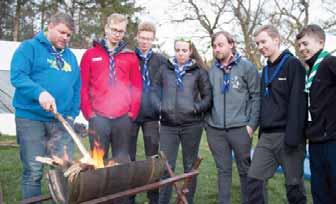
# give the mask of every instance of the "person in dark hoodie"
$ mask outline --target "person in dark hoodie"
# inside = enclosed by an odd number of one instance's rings
[[[280,35],[277,29],[270,25],[266,25],[259,28],[255,34],[255,40],[259,51],[267,60],[267,65],[263,68],[261,80],[260,138],[254,152],[251,165],[248,174],[248,203],[264,203],[264,194],[263,192],[264,182],[273,176],[279,164],[284,171],[288,204],[297,204],[306,203],[306,197],[303,182],[303,165],[305,154],[305,145],[304,130],[306,113],[304,91],[304,80],[305,70],[300,61],[287,50],[281,52],[280,47]]]
[[[177,38],[174,43],[175,53],[175,57],[168,60],[168,67],[161,69],[154,79],[153,84],[154,91],[151,93],[154,108],[161,114],[160,143],[160,149],[167,157],[169,163],[174,170],[180,142],[182,147],[182,152],[184,172],[189,172],[197,158],[203,127],[203,115],[211,107],[211,88],[207,71],[196,49],[190,39],[182,38]],[[172,186],[165,186],[160,189],[159,200],[159,204],[168,204],[171,196]],[[188,203],[192,204],[194,195],[196,188],[196,180],[195,176],[192,180],[187,197]],[[169,175],[166,173],[165,178]]]
[[[46,30],[40,32],[33,38],[22,42],[15,52],[11,62],[11,82],[15,89],[13,104],[15,108],[15,117],[17,141],[20,146],[20,158],[22,162],[23,169],[22,180],[22,196],[24,199],[36,196],[41,195],[41,181],[43,174],[43,164],[35,160],[35,156],[48,156],[52,155],[67,159],[72,159],[73,151],[73,141],[68,133],[64,128],[61,123],[57,121],[51,112],[59,112],[72,125],[75,117],[79,114],[80,96],[80,72],[76,57],[72,51],[67,47],[74,29],[74,20],[67,14],[59,12],[51,16]]]
[[[136,38],[138,46],[135,50],[140,63],[143,82],[143,87],[141,103],[141,108],[139,114],[134,123],[133,128],[130,147],[130,156],[132,161],[136,161],[136,154],[137,140],[140,127],[141,127],[143,135],[144,144],[144,148],[146,157],[150,157],[158,153],[159,143],[159,113],[154,110],[150,98],[150,94],[152,85],[152,81],[154,77],[159,71],[162,67],[166,66],[166,59],[164,56],[153,51],[152,45],[155,38],[156,30],[154,23],[144,21],[139,24]],[[146,193],[149,200],[149,204],[157,204],[158,202],[159,191],[156,189]],[[133,204],[135,201],[135,196],[131,197]]]
[[[308,114],[307,121],[306,136],[309,141],[310,168],[311,170],[311,188],[314,204],[330,204],[335,203],[336,199],[336,138],[336,57],[331,55],[324,48],[326,37],[324,30],[318,25],[311,24],[303,27],[296,37],[299,51],[309,68],[306,78],[305,91],[308,96]]]
[[[99,41],[94,41],[94,46],[86,51],[82,57],[81,66],[82,85],[81,94],[81,109],[85,117],[89,122],[89,137],[91,149],[101,147],[104,151],[104,161],[108,159],[110,144],[112,148],[112,158],[118,162],[126,162],[130,160],[129,155],[129,148],[131,136],[132,123],[136,118],[140,109],[142,86],[141,74],[139,68],[138,58],[134,52],[126,48],[127,43],[122,40],[126,31],[127,21],[126,16],[116,13],[112,13],[108,18],[105,27],[105,38]]]
[[[251,153],[252,136],[258,125],[260,105],[260,79],[258,71],[255,65],[239,54],[236,50],[235,41],[231,34],[225,31],[219,31],[212,36],[212,45],[214,54],[216,58],[209,72],[209,76],[212,87],[213,99],[213,105],[206,118],[207,124],[206,129],[209,147],[215,160],[218,173],[218,195],[220,204],[231,203],[232,164],[232,150],[234,153],[240,178],[241,196],[241,203],[247,203],[247,174],[251,161]]]

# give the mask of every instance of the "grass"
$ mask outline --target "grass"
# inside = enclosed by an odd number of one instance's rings
[[[5,204],[9,204],[18,203],[20,200],[20,180],[22,168],[19,156],[19,149],[14,147],[0,147],[0,184],[2,188]],[[217,196],[217,173],[213,158],[207,144],[205,134],[203,134],[200,150],[200,154],[203,158],[203,159],[200,169],[200,174],[198,177],[198,182],[197,191],[195,197],[195,204],[213,204],[218,203]],[[286,204],[287,202],[284,184],[284,180],[283,175],[277,173],[274,178],[271,179],[268,184],[268,196],[270,204]],[[240,204],[240,196],[239,179],[236,167],[234,164],[231,193],[232,191],[232,204]],[[144,159],[142,137],[139,137],[137,159]],[[138,204],[147,204],[146,193],[142,193],[136,197]],[[179,153],[179,157],[177,164],[176,174],[182,173],[181,153]],[[310,182],[305,182],[308,198],[308,204],[312,203],[310,189]],[[0,136],[0,141],[15,141],[15,137],[9,136]],[[45,176],[43,182],[43,194],[48,194]],[[87,137],[83,143],[87,144]],[[254,139],[254,145],[256,142]],[[45,203],[51,203],[50,201]]]

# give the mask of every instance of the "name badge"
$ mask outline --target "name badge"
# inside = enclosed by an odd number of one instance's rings
[[[92,58],[92,62],[102,61],[102,57],[95,57],[97,58]]]
[[[280,81],[284,81],[288,79],[284,77],[285,78],[280,78],[279,76],[278,80]]]

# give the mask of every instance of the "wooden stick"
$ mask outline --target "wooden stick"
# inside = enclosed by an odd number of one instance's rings
[[[185,195],[182,191],[175,182],[174,184],[173,182],[173,185],[178,196],[177,196],[179,201],[180,199],[182,203],[187,204],[188,204],[188,203],[187,199]],[[170,177],[174,177],[175,176],[173,170],[171,168],[165,155],[162,151],[159,152],[160,156],[163,161],[165,165],[167,170]]]
[[[185,179],[184,182],[183,187],[182,185],[182,190],[181,190],[183,194],[185,194],[189,193],[189,189],[188,188],[190,184],[191,183],[193,178],[191,177],[189,177]],[[195,161],[191,170],[192,171],[198,171],[199,165],[200,167],[201,161],[204,159],[199,157],[198,157],[196,161]],[[176,203],[178,204],[183,203],[180,197],[177,197],[176,199]]]
[[[67,131],[72,138],[79,149],[83,156],[83,159],[80,160],[84,163],[86,162],[88,163],[92,163],[93,160],[91,156],[82,143],[79,137],[75,132],[71,126],[69,124],[63,117],[62,115],[57,112],[53,111],[52,111],[56,119],[58,119]]]

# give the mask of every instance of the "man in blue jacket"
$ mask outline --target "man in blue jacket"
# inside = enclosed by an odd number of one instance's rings
[[[15,88],[15,92],[13,100],[13,105],[15,109],[17,136],[17,140],[20,147],[20,157],[23,165],[22,184],[22,196],[24,199],[33,197],[41,194],[41,180],[43,172],[43,165],[39,162],[35,161],[35,156],[53,155],[67,159],[71,159],[73,151],[73,141],[63,127],[61,123],[56,121],[51,112],[53,110],[61,113],[71,124],[74,118],[79,114],[80,97],[80,77],[78,64],[75,56],[67,46],[71,35],[74,30],[74,24],[73,20],[69,15],[62,13],[57,13],[50,18],[47,29],[38,33],[35,37],[26,41],[22,42],[15,52],[11,64],[11,82]]]

